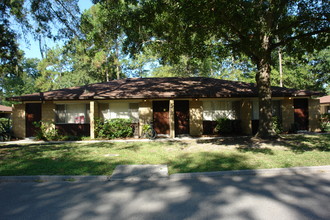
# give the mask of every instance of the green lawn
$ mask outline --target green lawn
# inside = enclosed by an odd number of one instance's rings
[[[330,134],[324,134],[322,135],[286,135],[276,140],[262,142],[248,138],[228,138],[212,140],[169,141],[163,142],[138,142],[116,143],[77,143],[55,144],[32,144],[20,145],[10,144],[0,147],[0,175],[110,175],[117,164],[167,164],[169,168],[170,173],[214,171],[248,169],[277,168],[301,166],[307,166],[330,165]]]

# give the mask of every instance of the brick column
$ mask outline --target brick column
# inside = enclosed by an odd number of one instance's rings
[[[170,132],[170,138],[174,138],[175,136],[175,120],[174,113],[175,115],[174,108],[174,100],[170,100],[169,103],[169,116]]]
[[[95,139],[95,120],[98,116],[98,103],[95,101],[90,101],[90,137],[91,139]]]
[[[13,128],[13,132],[16,138],[25,138],[26,136],[26,130],[25,111],[25,104],[16,104],[14,105],[13,105],[12,124]]]
[[[252,116],[252,106],[251,101],[247,100],[243,100],[241,103],[241,118],[240,116],[241,121],[242,131],[244,134],[251,135],[252,133],[252,120],[251,122]]]
[[[142,129],[143,125],[153,121],[153,116],[152,101],[146,100],[144,101],[139,103],[139,111],[138,109],[139,115],[139,136],[142,136]]]
[[[284,132],[288,132],[291,128],[291,126],[294,122],[294,112],[293,103],[293,99],[287,98],[285,98],[282,102],[281,108],[282,110],[282,127]]]
[[[318,99],[309,99],[308,102],[308,106],[309,116],[308,121],[309,119],[309,130],[313,132],[320,131],[320,100]]]
[[[190,122],[190,135],[195,136],[201,136],[203,133],[203,116],[202,101],[198,101],[194,100],[189,102],[189,106]]]

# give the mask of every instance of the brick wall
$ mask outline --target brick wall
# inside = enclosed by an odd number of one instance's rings
[[[318,99],[309,99],[308,102],[309,120],[309,130],[314,132],[316,131],[320,131],[320,100]]]
[[[25,114],[25,104],[15,104],[13,106],[12,123],[14,136],[18,138],[25,138],[26,134]]]
[[[144,102],[144,101],[139,103],[139,136],[143,135],[142,134],[142,126],[147,123],[153,121],[153,117],[152,102],[152,101],[147,100],[149,101]]]
[[[190,101],[189,105],[190,123],[190,135],[195,136],[201,136],[203,133],[203,113],[202,102],[200,101]]]
[[[282,100],[282,104],[281,108],[282,112],[282,127],[284,132],[288,132],[291,128],[292,124],[294,124],[294,112],[293,103],[293,99],[285,98],[286,99]]]
[[[252,121],[251,123],[252,115],[252,106],[251,101],[245,100],[244,99],[241,103],[241,110],[240,114],[241,124],[243,134],[251,135],[252,133]]]

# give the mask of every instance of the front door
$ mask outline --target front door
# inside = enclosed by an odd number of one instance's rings
[[[155,130],[157,134],[170,134],[169,115],[169,101],[154,101],[153,104],[153,122],[154,130]]]
[[[189,134],[189,101],[183,101],[179,100],[181,101],[176,101],[174,102],[175,120],[175,133],[176,135]]]
[[[297,129],[300,130],[308,130],[308,99],[294,99],[294,122],[297,126]]]
[[[26,111],[26,137],[30,137],[35,136],[38,129],[35,127],[34,122],[40,122],[41,120],[41,104],[39,103],[27,103],[26,106],[25,113]]]

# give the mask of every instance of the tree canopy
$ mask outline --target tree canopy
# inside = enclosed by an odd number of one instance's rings
[[[0,37],[0,71],[2,92],[10,94],[31,91],[10,89],[13,82],[18,79],[33,82],[35,91],[60,88],[110,80],[130,76],[144,77],[149,76],[204,76],[257,83],[259,94],[260,118],[258,136],[267,137],[274,135],[271,124],[271,85],[279,85],[278,60],[278,49],[283,54],[284,86],[302,89],[325,90],[329,91],[329,60],[330,6],[327,0],[191,0],[187,1],[175,0],[94,0],[95,5],[81,15],[76,0],[29,0],[15,1],[5,0],[0,3],[0,29],[3,33]],[[17,43],[17,39],[28,30],[39,40],[46,37],[54,39],[67,39],[64,46],[44,50],[44,45],[40,45],[43,58],[39,60],[26,60]],[[20,29],[14,29],[10,25],[14,21]]]
[[[257,136],[264,137],[272,136],[274,132],[271,128],[271,94],[270,85],[271,67],[274,62],[271,53],[280,47],[288,53],[298,55],[325,48],[329,43],[329,34],[330,30],[329,19],[329,2],[320,0],[296,0],[292,1],[282,0],[220,0],[210,1],[192,0],[188,1],[148,0],[138,0],[134,1],[101,1],[105,6],[113,3],[125,5],[125,17],[122,21],[122,26],[127,37],[124,45],[132,54],[149,44],[155,44],[163,62],[177,63],[181,54],[191,59],[203,59],[214,53],[221,58],[230,51],[236,55],[249,57],[257,69],[256,78],[259,94],[260,111],[259,130]]]

